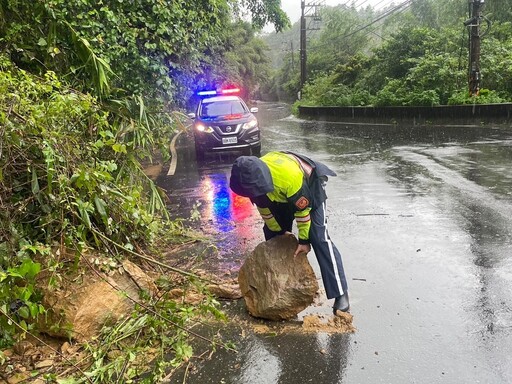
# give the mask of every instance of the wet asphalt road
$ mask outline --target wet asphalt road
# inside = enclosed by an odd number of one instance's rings
[[[281,149],[301,152],[326,163],[339,174],[327,183],[330,236],[342,253],[349,286],[352,313],[357,332],[352,334],[253,333],[248,319],[224,329],[240,350],[237,354],[217,350],[211,359],[194,361],[194,369],[187,372],[186,383],[283,383],[512,383],[512,130],[471,127],[400,127],[300,121],[291,116],[287,105],[259,103],[259,117],[263,138],[262,152]],[[184,134],[178,145],[178,164],[175,176],[161,175],[157,182],[169,191],[175,215],[188,215],[196,201],[203,220],[194,224],[217,239],[219,252],[203,255],[207,266],[222,273],[229,269],[235,275],[244,255],[263,239],[260,220],[255,209],[244,199],[235,196],[229,191],[228,180],[232,158],[214,156],[201,166],[195,162],[191,138]],[[305,312],[329,314],[331,302],[322,302]],[[227,310],[244,317],[243,302],[229,304]],[[172,381],[183,383],[183,372]],[[318,273],[314,257],[309,259]]]

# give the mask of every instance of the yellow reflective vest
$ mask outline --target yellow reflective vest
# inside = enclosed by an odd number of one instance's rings
[[[297,157],[292,154],[280,152],[270,152],[260,158],[270,170],[274,187],[274,190],[266,194],[270,201],[276,203],[291,204],[294,209],[294,217],[297,224],[299,235],[299,243],[304,244],[309,244],[309,232],[311,224],[310,212],[312,207],[312,196],[307,181],[307,177],[312,173],[312,168]],[[259,212],[268,228],[274,232],[281,232],[282,229],[272,213],[270,208],[256,206]]]

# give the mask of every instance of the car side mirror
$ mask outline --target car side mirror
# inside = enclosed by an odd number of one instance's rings
[[[188,113],[187,115],[190,119],[194,119],[196,116],[196,114],[194,113]]]
[[[256,107],[252,107],[251,109],[250,107],[250,112],[252,113],[256,113],[258,112],[258,108]]]

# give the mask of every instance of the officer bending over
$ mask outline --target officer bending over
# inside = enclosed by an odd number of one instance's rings
[[[348,288],[340,253],[328,234],[326,224],[326,198],[325,185],[329,176],[336,176],[335,172],[330,169],[324,164],[302,155],[289,152],[270,152],[260,158],[253,156],[242,156],[236,159],[232,167],[230,187],[236,194],[247,197],[255,204],[264,221],[263,229],[266,240],[292,231],[293,220],[297,222],[299,244],[294,256],[303,252],[307,254],[313,246],[319,265],[328,300],[334,298],[333,313],[339,310],[345,312],[349,311]]]

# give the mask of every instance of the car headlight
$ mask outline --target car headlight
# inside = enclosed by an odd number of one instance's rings
[[[255,119],[252,119],[248,122],[244,123],[242,127],[244,129],[250,129],[256,127],[258,124],[257,119],[253,118]]]
[[[200,132],[208,133],[212,133],[213,131],[212,127],[206,125],[201,123],[199,123],[195,125],[196,130]]]

